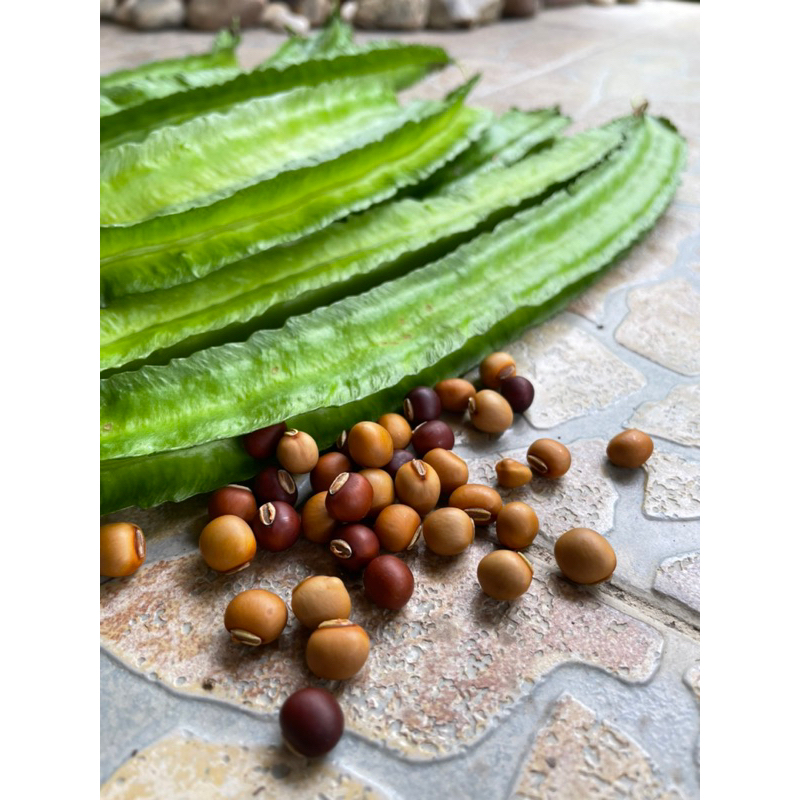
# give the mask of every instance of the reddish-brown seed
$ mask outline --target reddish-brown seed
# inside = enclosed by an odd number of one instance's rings
[[[400,467],[414,459],[414,454],[407,450],[394,450],[392,458],[388,464],[383,468],[392,478],[396,477],[396,474]]]
[[[286,503],[279,501],[274,501],[261,506],[252,525],[258,543],[270,552],[279,552],[287,549],[292,546],[299,536],[301,525],[300,517],[293,507]]]
[[[316,465],[310,474],[310,480],[314,492],[320,492],[327,491],[335,478],[341,473],[351,471],[353,467],[351,460],[341,452],[333,451],[321,456]]]
[[[447,423],[439,419],[424,422],[415,428],[412,435],[412,445],[421,458],[432,449],[439,448],[451,451],[455,443],[453,431]]]
[[[253,521],[258,508],[254,494],[248,487],[233,484],[214,491],[209,498],[208,509],[209,518],[212,519],[227,514],[238,516],[248,522]]]
[[[413,594],[414,586],[413,574],[407,565],[397,557],[390,555],[382,555],[375,558],[367,565],[364,575],[364,583],[365,593],[368,599],[380,608],[399,610],[407,604]]]
[[[297,489],[296,484],[291,474],[285,470],[274,466],[269,466],[256,475],[254,482],[254,489],[259,506],[275,500],[294,505],[297,499]]]
[[[349,571],[356,571],[364,566],[380,553],[380,543],[373,530],[361,524],[350,524],[338,529],[329,547],[337,563]]]
[[[372,486],[366,478],[357,473],[347,472],[336,477],[328,490],[326,498],[326,507],[330,515],[341,522],[355,522],[364,518],[369,512],[373,499],[373,491]]]
[[[281,708],[279,718],[282,735],[289,748],[299,754],[311,758],[321,756],[333,749],[341,738],[344,730],[344,715],[336,698],[328,691],[322,688],[311,687],[298,690],[286,700]]]
[[[287,427],[284,421],[250,433],[243,437],[243,446],[250,456],[256,459],[263,460],[272,457],[276,450],[279,441]]]
[[[403,409],[405,416],[413,427],[423,422],[438,418],[442,410],[441,402],[436,392],[429,387],[419,386],[413,389],[405,396]]]

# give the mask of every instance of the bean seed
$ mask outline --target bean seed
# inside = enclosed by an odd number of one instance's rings
[[[255,476],[254,483],[255,494],[259,505],[278,500],[293,506],[296,502],[298,493],[296,484],[291,474],[285,470],[273,466],[268,466]]]
[[[335,478],[340,474],[344,472],[349,472],[353,469],[353,465],[350,459],[342,453],[337,451],[333,451],[321,456],[310,474],[311,485],[314,492],[320,492],[327,491]]]
[[[488,554],[479,562],[477,570],[477,577],[483,591],[488,595],[496,600],[508,602],[517,598],[524,594],[530,586],[533,576],[533,568],[529,561],[520,553],[509,550],[498,550]]]
[[[304,626],[315,630],[321,622],[332,619],[348,619],[351,612],[351,600],[348,592],[341,580],[337,577],[333,577],[317,575],[306,578],[292,590],[291,606],[293,613]]]
[[[616,556],[612,547],[602,535],[592,529],[584,528],[575,528],[563,533],[556,542],[554,548],[555,559],[563,575],[575,583],[591,585],[608,580],[616,569]]]
[[[393,452],[392,438],[388,430],[375,422],[363,421],[353,426],[348,435],[347,441],[350,456],[356,464],[368,468],[380,468],[387,464],[391,459]]]
[[[357,571],[363,567],[380,553],[380,543],[373,530],[361,524],[350,524],[336,530],[335,537],[330,543],[329,547],[337,563],[348,571]]]
[[[521,376],[514,376],[503,379],[500,383],[499,390],[503,397],[508,401],[514,412],[521,413],[528,409],[532,404],[534,397],[534,388],[530,381],[526,378]]]
[[[489,389],[484,389],[468,400],[468,409],[471,421],[478,430],[488,433],[502,433],[513,425],[513,412],[507,400],[497,392]]]
[[[365,516],[370,519],[374,519],[385,508],[394,502],[395,497],[394,484],[392,477],[384,469],[363,469],[359,474],[366,478],[372,486],[373,494],[372,502],[368,512]]]
[[[412,548],[421,532],[421,519],[419,514],[409,506],[402,504],[391,504],[381,511],[374,524],[374,531],[382,547],[391,552],[398,552]]]
[[[497,516],[503,505],[502,499],[498,492],[490,487],[479,484],[466,484],[457,488],[451,495],[449,501],[450,506],[464,510],[477,525],[487,526],[496,520]]]
[[[250,433],[243,437],[243,445],[245,449],[252,458],[262,460],[266,460],[274,455],[279,441],[287,428],[286,423],[281,422]]]
[[[244,591],[236,595],[227,606],[224,617],[225,628],[230,632],[233,640],[242,644],[253,646],[269,643],[277,639],[287,624],[288,614],[285,603],[278,595],[266,590],[257,588]]]
[[[301,523],[300,516],[291,505],[278,501],[274,501],[261,506],[252,525],[253,531],[259,544],[270,552],[281,552],[292,546],[300,535]]]
[[[344,730],[344,715],[336,698],[324,688],[308,687],[293,693],[282,705],[279,717],[282,736],[287,746],[297,754],[311,758],[321,756],[333,749],[340,739]]]
[[[654,445],[650,436],[637,429],[629,429],[618,434],[611,439],[607,447],[607,456],[614,465],[625,468],[637,468],[642,466],[652,455]]]
[[[325,620],[311,635],[306,646],[306,658],[309,669],[318,677],[328,680],[346,680],[354,676],[365,664],[369,654],[370,646],[369,638],[364,628],[348,620]]]
[[[373,497],[372,485],[365,477],[357,473],[350,472],[341,474],[335,478],[328,491],[326,499],[326,507],[330,515],[341,522],[353,522],[363,519],[369,512],[372,505]]]
[[[378,607],[393,610],[399,610],[407,604],[413,594],[414,586],[413,574],[406,564],[398,558],[392,555],[381,555],[372,560],[367,566],[364,575],[364,587],[366,597]]]
[[[427,546],[435,553],[445,556],[456,555],[466,550],[474,541],[475,529],[475,522],[461,509],[451,507],[449,508],[440,508],[427,515],[423,521],[422,532]]]
[[[539,521],[536,512],[527,503],[515,501],[507,504],[498,512],[496,523],[496,532],[498,540],[504,546],[514,550],[519,550],[529,546],[533,541],[539,530]]]
[[[543,477],[552,479],[561,477],[569,470],[571,463],[571,456],[567,447],[555,440],[545,438],[534,441],[530,446],[527,452],[527,462],[533,471]]]
[[[142,531],[136,524],[124,522],[118,522],[100,526],[100,574],[107,577],[124,577],[132,574],[137,571],[144,561],[146,556],[146,542]]]
[[[395,478],[395,488],[397,496],[403,503],[411,507],[421,515],[428,513],[436,506],[440,495],[441,485],[437,474],[431,466],[417,459],[415,459],[399,468]]]
[[[407,447],[411,440],[412,431],[408,421],[401,415],[394,413],[387,413],[379,418],[378,423],[388,431],[392,439],[394,450],[403,449]]]
[[[460,378],[454,378],[441,381],[437,383],[434,389],[439,397],[441,402],[442,407],[445,411],[461,413],[467,410],[468,400],[476,394],[475,388],[470,382]]]
[[[436,419],[440,416],[442,408],[441,402],[436,392],[429,387],[420,386],[411,390],[405,397],[403,409],[406,418],[413,426],[429,420]]]
[[[208,566],[217,572],[226,573],[236,572],[247,567],[256,553],[256,539],[250,526],[239,517],[232,515],[223,515],[212,520],[203,528],[199,541],[200,552]]]
[[[532,475],[531,469],[527,466],[511,458],[504,458],[495,465],[498,483],[505,488],[517,488],[531,481]]]
[[[214,491],[209,498],[208,513],[211,519],[227,514],[238,516],[248,522],[254,519],[258,507],[253,493],[248,487],[232,484]]]
[[[446,422],[438,419],[422,423],[414,429],[412,437],[412,444],[418,455],[423,456],[432,449],[439,448],[451,451],[455,442],[453,431]]]
[[[414,454],[407,450],[394,450],[392,458],[388,464],[384,468],[387,473],[393,478],[395,478],[397,472],[402,465],[414,459]]]
[[[317,444],[309,434],[291,428],[283,434],[277,446],[277,458],[282,467],[291,473],[300,474],[309,473],[317,463],[319,456]]]
[[[466,484],[469,478],[469,470],[466,462],[450,449],[434,448],[426,453],[423,460],[434,468],[440,480],[441,492],[448,495],[460,486]]]
[[[515,361],[511,355],[505,352],[495,352],[484,358],[480,365],[480,377],[483,385],[490,389],[498,389],[502,380],[515,375],[516,371],[516,366]]]
[[[334,532],[339,522],[328,513],[326,503],[327,491],[314,494],[308,499],[303,507],[301,517],[301,524],[303,532],[306,538],[315,543],[328,544],[333,537]]]

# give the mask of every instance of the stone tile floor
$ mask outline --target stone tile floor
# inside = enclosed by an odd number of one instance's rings
[[[620,265],[558,317],[509,344],[522,372],[531,376],[538,392],[533,407],[499,438],[481,434],[455,420],[458,453],[469,462],[472,480],[494,483],[493,465],[500,454],[518,456],[542,434],[565,441],[573,452],[573,468],[558,485],[541,481],[503,494],[533,503],[543,527],[531,550],[537,576],[527,596],[509,606],[482,596],[474,578],[476,562],[493,547],[485,534],[458,560],[434,559],[421,547],[409,560],[419,585],[410,605],[394,615],[369,607],[353,579],[354,617],[372,634],[373,654],[357,678],[333,689],[340,696],[349,731],[329,758],[312,764],[282,749],[275,711],[292,690],[317,681],[304,669],[302,632],[293,620],[276,645],[245,654],[229,643],[219,619],[233,594],[253,585],[270,588],[288,599],[293,584],[314,571],[332,572],[326,555],[303,541],[285,554],[258,557],[251,570],[227,578],[208,573],[195,547],[205,514],[203,497],[151,510],[119,512],[110,518],[136,520],[148,535],[148,563],[133,577],[104,584],[101,590],[102,797],[111,798],[323,797],[328,798],[693,798],[699,796],[699,6],[665,1],[607,8],[579,6],[469,32],[401,34],[395,38],[442,43],[460,62],[409,92],[416,96],[439,96],[468,73],[483,72],[472,102],[498,110],[559,104],[580,130],[628,112],[631,97],[645,96],[653,113],[669,116],[689,140],[689,164],[676,200],[651,234]],[[618,567],[609,585],[578,590],[559,578],[552,555],[553,542],[561,532],[580,523],[607,534],[618,555]],[[137,33],[106,24],[101,27],[101,71],[205,49],[211,36],[192,32]],[[611,467],[604,458],[605,442],[626,425],[642,428],[655,437],[656,451],[646,467],[633,473]],[[277,34],[245,31],[239,55],[246,66],[254,65],[282,41]]]

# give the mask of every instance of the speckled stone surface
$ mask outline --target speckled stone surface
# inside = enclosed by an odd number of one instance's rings
[[[337,574],[325,553],[303,541],[283,555],[259,554],[250,569],[226,578],[207,571],[197,552],[197,539],[206,519],[205,498],[111,515],[139,523],[148,537],[148,561],[136,575],[101,586],[101,793],[104,798],[442,798],[699,798],[699,346],[699,7],[695,4],[647,0],[635,5],[575,6],[467,32],[397,34],[395,39],[443,44],[459,62],[410,90],[408,96],[438,97],[477,69],[484,73],[471,101],[497,111],[557,104],[575,119],[574,132],[628,112],[631,97],[646,95],[653,113],[668,116],[687,137],[690,158],[675,202],[650,234],[566,312],[507,345],[536,387],[534,406],[500,437],[482,434],[454,414],[446,416],[456,432],[456,451],[469,463],[472,481],[495,485],[494,463],[503,456],[521,458],[534,438],[553,437],[570,446],[574,465],[563,479],[500,492],[532,504],[542,529],[527,553],[536,571],[530,592],[511,605],[494,602],[481,593],[474,574],[478,559],[493,548],[493,529],[480,530],[472,549],[452,560],[431,555],[421,542],[407,558],[418,583],[410,604],[400,612],[378,611],[365,600],[358,577],[344,577],[353,599],[353,616],[371,635],[372,652],[365,668],[351,682],[329,683],[311,676],[302,657],[307,636],[293,617],[277,643],[253,650],[233,646],[221,623],[224,606],[236,592],[255,585],[271,589],[288,601],[293,584],[312,573]],[[327,686],[341,699],[348,730],[334,751],[316,763],[294,756],[281,746],[276,710],[291,691],[305,685]],[[576,524],[595,528],[608,538],[617,553],[618,567],[607,585],[578,589],[559,577],[552,551],[557,536]],[[101,28],[101,71],[207,49],[213,35],[186,31],[139,33],[104,23]],[[609,465],[604,455],[607,440],[626,427],[640,427],[654,436],[655,453],[644,469],[626,470]],[[266,30],[246,30],[238,53],[244,66],[254,66],[283,40]],[[383,33],[358,33],[362,39],[381,38]]]

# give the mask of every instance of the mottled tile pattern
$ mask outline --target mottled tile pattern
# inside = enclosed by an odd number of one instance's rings
[[[177,732],[141,750],[124,763],[101,787],[101,800],[243,800],[279,798],[289,795],[298,797],[331,800],[382,800],[384,795],[354,778],[323,762],[310,762],[274,746],[250,747],[219,742],[204,741],[188,733]]]
[[[517,359],[519,373],[530,375],[536,388],[535,402],[524,415],[536,428],[547,429],[571,419],[593,413],[610,405],[617,400],[642,388],[646,382],[644,376],[636,369],[624,363],[604,345],[592,336],[568,324],[560,317],[531,330],[506,348]]]
[[[700,552],[696,552],[678,556],[665,560],[658,568],[654,582],[654,589],[659,592],[675,599],[699,613],[700,609]]]
[[[566,693],[557,703],[547,724],[540,730],[512,795],[515,800],[617,800],[624,797],[633,800],[678,800],[684,796],[660,775],[650,754],[644,752],[640,745],[605,720],[599,719],[592,710]]]
[[[628,427],[639,429],[651,435],[687,446],[700,447],[700,384],[681,385],[676,386],[661,400],[644,403],[638,407],[628,422]]]
[[[649,517],[657,519],[694,519],[699,517],[700,509],[700,484],[699,463],[674,454],[661,452],[657,448],[645,466],[647,477],[643,506],[645,514]]]
[[[685,375],[698,375],[699,368],[699,296],[685,279],[678,279],[664,283],[631,290],[628,295],[629,314],[618,328],[615,335],[618,342],[633,351],[663,366]]]

